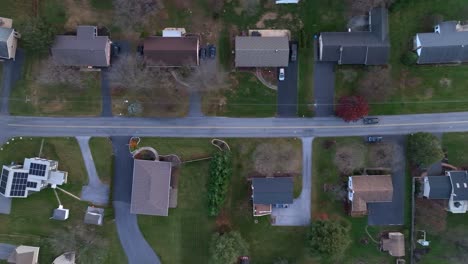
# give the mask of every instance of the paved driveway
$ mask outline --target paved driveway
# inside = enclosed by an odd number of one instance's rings
[[[16,82],[21,78],[21,72],[25,57],[24,51],[20,49],[17,49],[16,54],[16,60],[10,60],[3,62],[3,73],[2,78],[3,78],[1,86],[2,90],[2,101],[0,110],[1,114],[9,114],[9,102],[11,91]]]
[[[277,115],[280,117],[297,117],[297,111],[298,93],[297,95],[298,87],[298,60],[294,61],[290,61],[288,67],[285,67],[285,81],[278,81],[277,88],[278,86],[277,99]],[[278,75],[279,73],[279,67],[278,69]]]
[[[325,62],[315,61],[314,68],[314,95],[315,99],[314,103],[315,109],[315,117],[325,117],[334,115],[334,97],[335,75],[335,62]]]
[[[303,164],[302,191],[300,195],[297,199],[294,199],[293,203],[287,208],[273,208],[272,215],[275,219],[275,223],[272,225],[283,226],[305,226],[310,224],[311,208],[311,184],[312,170],[312,144],[313,138],[309,137],[307,138],[302,138],[303,152]]]
[[[393,198],[392,202],[382,203],[368,203],[368,224],[381,226],[388,225],[404,225],[405,194],[406,164],[405,152],[406,136],[385,136],[383,140],[394,142],[397,146],[393,155],[392,170],[393,194]]]
[[[10,255],[16,248],[16,246],[14,245],[2,243],[0,243],[0,259],[7,260]]]
[[[159,264],[161,263],[157,255],[144,238],[138,226],[137,216],[130,213],[130,206],[132,182],[133,164],[133,160],[128,150],[128,145],[129,137],[111,137],[115,159],[115,167],[114,188],[113,192],[115,217],[118,234],[129,264]]]

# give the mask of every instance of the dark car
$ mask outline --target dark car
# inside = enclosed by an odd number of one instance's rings
[[[116,44],[117,43],[112,43],[111,46],[111,50],[112,56],[118,56],[120,52],[121,48],[120,45]]]
[[[207,49],[205,48],[200,48],[199,55],[201,60],[202,58],[202,60],[206,59],[207,55]]]
[[[239,264],[249,264],[250,262],[250,260],[248,256],[242,256],[240,257],[239,258]]]
[[[371,143],[378,143],[382,141],[383,139],[383,137],[381,136],[369,136],[366,138],[366,142]]]
[[[213,45],[209,45],[208,48],[209,57],[210,59],[214,59],[216,56],[216,47]]]
[[[365,117],[367,118],[363,118],[363,123],[366,124],[378,124],[379,122],[379,118],[377,117]]]
[[[291,49],[291,61],[293,61],[293,62],[297,60],[297,44],[292,44]]]

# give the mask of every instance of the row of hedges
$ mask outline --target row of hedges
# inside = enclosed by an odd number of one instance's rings
[[[208,184],[208,207],[210,216],[216,216],[219,212],[224,203],[228,187],[229,182],[232,174],[232,156],[230,152],[218,152],[211,158],[210,169],[210,176]]]

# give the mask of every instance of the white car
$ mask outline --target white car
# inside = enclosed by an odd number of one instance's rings
[[[279,81],[284,81],[285,79],[285,72],[284,68],[280,68],[279,72],[279,76],[278,77]]]

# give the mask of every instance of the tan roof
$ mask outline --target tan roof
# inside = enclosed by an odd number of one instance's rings
[[[143,51],[145,59],[149,62],[151,66],[182,66],[186,65],[190,66],[194,66],[198,65],[198,60],[199,38],[194,36],[186,37],[161,37],[156,36],[152,37],[149,37],[144,40],[144,51]]]
[[[9,263],[22,264],[37,264],[38,262],[38,257],[40,248],[38,247],[27,246],[21,245],[16,248],[9,257],[8,260]]]
[[[383,251],[388,251],[391,256],[397,257],[401,257],[405,256],[405,245],[404,236],[402,233],[398,232],[391,232],[388,234],[388,238],[382,238],[381,243],[381,247]]]
[[[152,161],[135,159],[134,162],[133,179],[131,203],[131,213],[136,214],[140,214],[166,216],[168,215],[170,186],[171,170],[172,162]]]
[[[55,259],[52,264],[75,264],[75,252],[68,252],[64,253]]]
[[[359,212],[367,211],[367,203],[372,202],[391,202],[393,195],[393,188],[392,179],[390,175],[365,175],[361,176],[352,176],[352,190],[354,191],[353,198],[352,207],[352,211]]]

